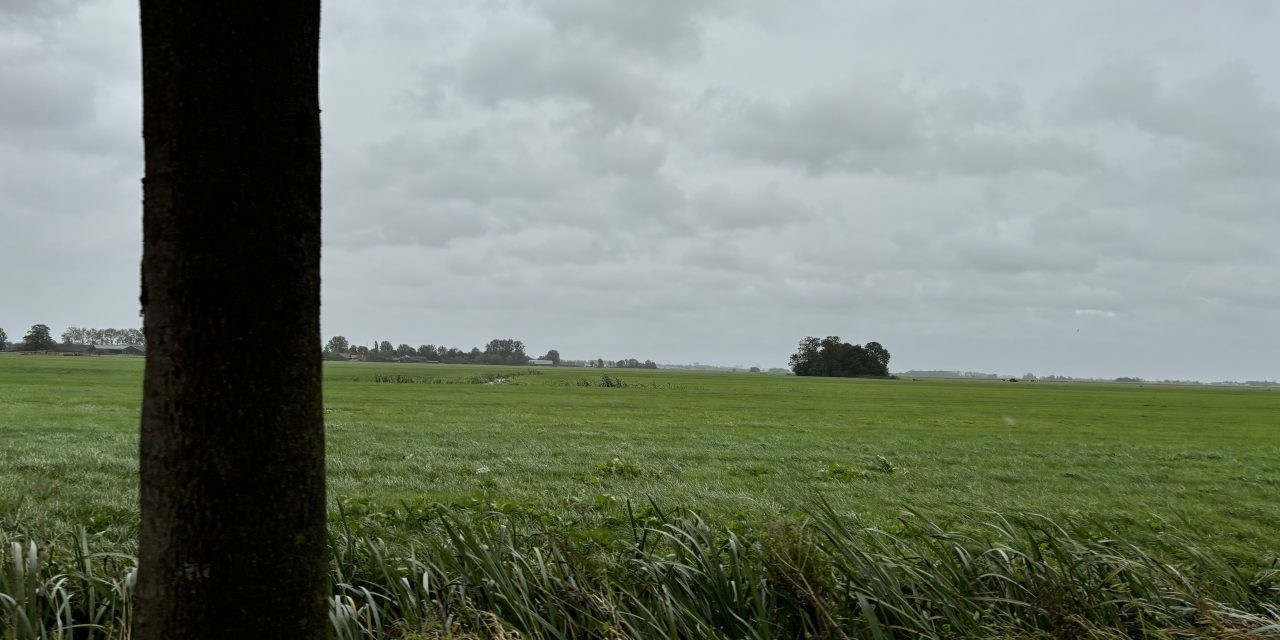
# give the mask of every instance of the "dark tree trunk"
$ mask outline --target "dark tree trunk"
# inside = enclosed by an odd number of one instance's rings
[[[322,638],[327,634],[324,444],[319,325],[321,168],[318,94],[319,0],[222,3],[205,0],[141,0],[145,157],[142,294],[147,347],[140,448],[141,520],[135,639],[146,640],[253,638]]]

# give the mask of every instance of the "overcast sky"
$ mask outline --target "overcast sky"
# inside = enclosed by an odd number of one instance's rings
[[[891,369],[963,369],[1018,374],[1218,379],[1280,379],[1280,2],[1259,1],[884,2],[724,0],[331,0],[325,4],[321,69],[325,171],[324,336],[470,347],[500,336],[519,338],[535,353],[556,347],[565,357],[783,366],[801,337],[837,334],[849,342],[881,341],[893,354]],[[0,0],[0,324],[14,341],[31,325],[138,326],[142,162],[138,16],[133,0]]]

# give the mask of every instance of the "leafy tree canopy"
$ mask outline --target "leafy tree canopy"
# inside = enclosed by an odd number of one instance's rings
[[[889,352],[879,342],[868,342],[865,346],[842,342],[838,336],[829,336],[823,339],[808,336],[800,341],[798,351],[790,357],[789,363],[796,376],[819,376],[842,377],[865,376],[888,376]]]
[[[142,345],[145,341],[145,337],[142,329],[122,329],[108,328],[104,329],[70,326],[60,335],[62,344],[81,344],[121,346],[128,345]]]
[[[485,346],[483,362],[491,364],[525,364],[529,359],[525,352],[525,347],[522,341],[511,339],[493,339]]]
[[[51,351],[56,349],[57,343],[51,335],[50,329],[47,325],[41,324],[37,324],[32,326],[30,330],[24,338],[22,345],[22,349],[28,351]]]

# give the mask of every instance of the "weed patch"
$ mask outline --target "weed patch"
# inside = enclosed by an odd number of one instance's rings
[[[553,386],[588,388],[609,388],[664,389],[681,389],[681,386],[669,383],[644,383],[628,382],[619,377],[603,374],[598,382],[585,378],[579,378],[575,380],[557,380]]]
[[[602,475],[607,476],[638,477],[643,474],[641,468],[633,462],[628,461],[615,457],[598,467],[597,471]]]
[[[450,385],[455,384],[491,385],[512,382],[516,377],[525,376],[542,375],[541,371],[530,369],[523,371],[499,372],[486,372],[465,377],[423,377],[400,374],[391,374],[375,373],[372,377],[372,381],[376,383]]]
[[[866,478],[870,475],[867,471],[849,468],[839,463],[830,463],[824,471],[825,477],[834,480],[853,480]]]

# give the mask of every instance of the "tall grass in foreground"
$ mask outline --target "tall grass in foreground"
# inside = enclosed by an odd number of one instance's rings
[[[505,519],[466,520],[444,509],[410,543],[392,544],[371,535],[354,533],[343,517],[331,537],[333,590],[329,608],[334,638],[870,638],[1231,638],[1280,636],[1280,577],[1275,570],[1244,572],[1184,538],[1168,537],[1157,555],[1092,528],[1090,533],[1034,515],[989,515],[973,535],[945,531],[919,515],[903,518],[901,532],[853,527],[821,502],[804,525],[780,525],[743,535],[717,530],[691,512],[657,513],[642,521],[632,518],[629,540],[611,543],[575,542],[554,533],[521,529]],[[132,556],[91,551],[83,529],[68,550],[55,545],[45,549],[19,539],[3,540],[4,555],[0,576],[0,635],[7,639],[127,638],[135,567]]]

